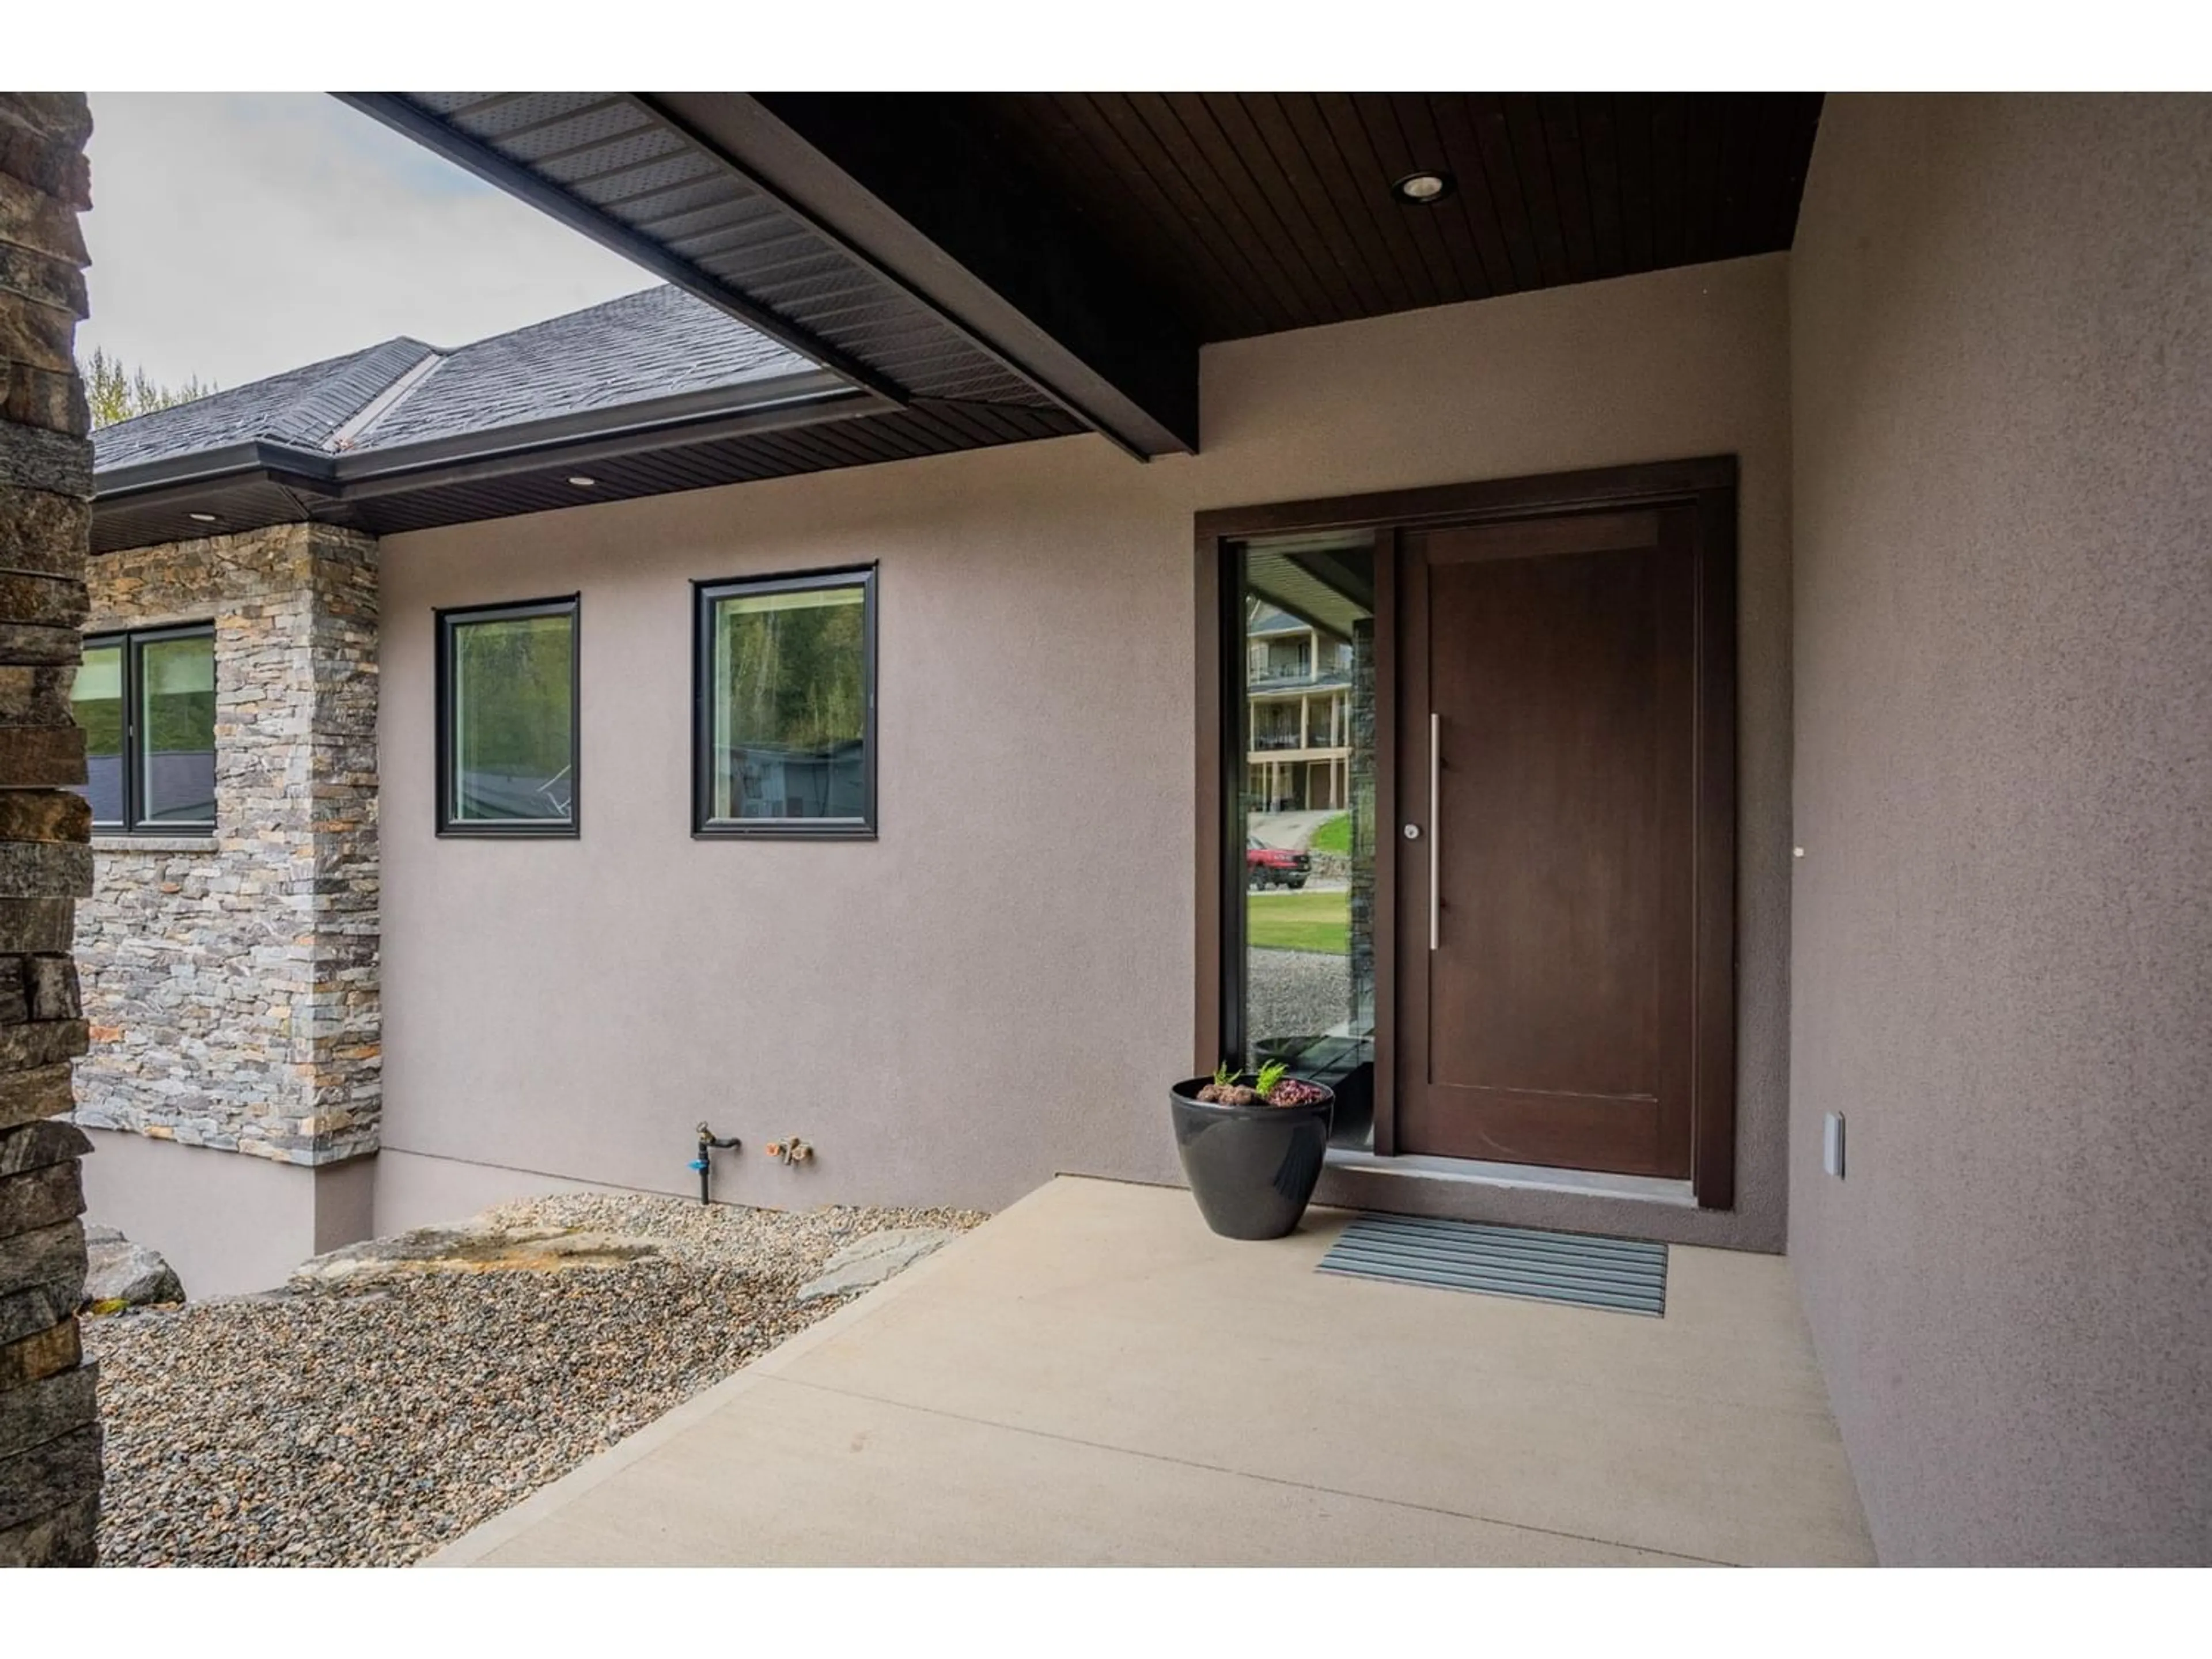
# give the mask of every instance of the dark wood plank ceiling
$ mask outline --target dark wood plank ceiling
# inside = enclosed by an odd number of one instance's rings
[[[1195,442],[1199,344],[1788,247],[1822,100],[1818,94],[363,94],[352,101],[895,402],[921,396],[1064,410],[1139,455],[1173,453]],[[1417,169],[1450,173],[1456,189],[1427,207],[1401,203],[1391,183]]]
[[[1203,341],[1224,340],[1788,248],[1822,101],[1820,94],[994,94],[964,97],[977,142],[1015,158],[1066,203]],[[1392,181],[1419,169],[1448,173],[1456,187],[1438,204],[1410,206],[1392,194]]]

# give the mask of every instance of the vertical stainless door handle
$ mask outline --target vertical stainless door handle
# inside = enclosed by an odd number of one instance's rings
[[[1441,714],[1433,712],[1431,716],[1431,781],[1429,823],[1428,827],[1430,908],[1429,948],[1432,952],[1438,949],[1440,941],[1439,850],[1440,843],[1440,744]]]

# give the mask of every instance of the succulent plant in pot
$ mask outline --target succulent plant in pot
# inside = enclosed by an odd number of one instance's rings
[[[1193,1078],[1170,1089],[1170,1112],[1183,1169],[1206,1224],[1220,1236],[1243,1239],[1277,1238],[1294,1231],[1317,1182],[1329,1133],[1334,1096],[1327,1086],[1289,1076],[1287,1066],[1273,1061],[1252,1073],[1224,1060],[1210,1078]]]

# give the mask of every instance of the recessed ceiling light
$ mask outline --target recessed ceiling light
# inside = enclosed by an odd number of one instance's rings
[[[567,481],[570,485],[581,489],[593,488],[599,482],[594,477],[580,475],[568,475]]]
[[[210,524],[217,522],[217,514],[203,512],[190,512],[187,516],[193,521],[201,523]]]
[[[1392,187],[1394,193],[1404,203],[1419,205],[1428,205],[1442,200],[1451,192],[1455,182],[1448,173],[1419,170],[1396,179]]]

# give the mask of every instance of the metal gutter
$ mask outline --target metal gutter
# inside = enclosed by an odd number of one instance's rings
[[[248,440],[237,444],[101,471],[94,466],[94,500],[99,501],[130,498],[154,492],[247,480],[258,475],[285,474],[288,488],[293,481],[319,493],[335,494],[331,456],[265,440]]]
[[[532,469],[565,459],[576,461],[703,441],[742,432],[885,411],[896,404],[851,386],[831,371],[811,370],[735,387],[719,387],[403,445],[331,454],[261,439],[94,473],[94,502],[120,502],[145,495],[265,478],[285,487],[332,499],[393,493],[397,489]]]

